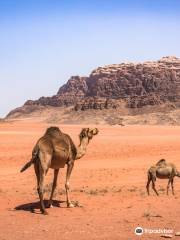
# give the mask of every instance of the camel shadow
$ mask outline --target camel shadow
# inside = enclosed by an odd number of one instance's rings
[[[38,201],[36,202],[28,203],[19,205],[14,208],[15,210],[20,211],[28,211],[32,213],[39,214],[41,214],[41,211],[37,212],[34,210],[40,210],[40,202]],[[66,202],[64,201],[53,200],[53,207],[60,207],[60,204]],[[44,200],[45,207],[46,206],[48,205],[48,200]]]

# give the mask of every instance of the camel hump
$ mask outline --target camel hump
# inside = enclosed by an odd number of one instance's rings
[[[166,164],[166,160],[164,159],[159,160],[156,164],[156,166],[165,166]]]
[[[47,128],[45,135],[48,135],[52,137],[57,137],[62,135],[62,133],[58,127],[54,126]]]

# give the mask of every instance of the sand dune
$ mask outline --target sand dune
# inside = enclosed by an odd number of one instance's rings
[[[75,167],[71,179],[71,195],[73,200],[77,200],[84,207],[79,207],[72,209],[67,209],[64,202],[60,203],[61,207],[56,207],[48,210],[50,215],[46,216],[41,215],[39,210],[38,197],[36,193],[36,182],[33,167],[23,174],[19,174],[19,169],[31,156],[31,150],[36,141],[44,132],[48,124],[44,123],[29,121],[16,121],[14,122],[0,123],[0,224],[1,228],[0,235],[0,239],[12,240],[27,239],[76,239],[80,240],[89,239],[106,239],[110,240],[121,239],[139,239],[134,233],[134,229],[138,226],[149,228],[168,228],[176,231],[180,231],[179,221],[180,211],[180,179],[175,179],[175,196],[166,196],[165,191],[167,180],[157,180],[157,188],[161,194],[157,198],[152,191],[151,197],[147,196],[145,188],[147,168],[161,158],[165,158],[169,161],[174,162],[180,170],[180,127],[176,126],[127,126],[123,127],[119,126],[97,126],[100,130],[99,135],[89,144],[86,156],[75,163]],[[78,144],[78,135],[83,125],[59,125],[62,131],[66,132],[71,135],[74,141]],[[55,199],[63,201],[65,200],[64,190],[65,169],[62,169],[58,183],[58,188]],[[50,170],[46,180],[46,198],[47,198],[52,180],[52,170]],[[159,239],[159,234],[144,234],[141,239]]]

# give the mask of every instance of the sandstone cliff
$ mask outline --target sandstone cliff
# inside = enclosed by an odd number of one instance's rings
[[[95,109],[97,110],[110,109],[119,109],[123,108],[132,109],[140,109],[147,106],[159,106],[165,104],[169,104],[173,107],[179,107],[180,103],[180,59],[175,57],[164,57],[158,61],[150,61],[142,63],[125,63],[109,65],[102,67],[100,67],[92,71],[89,77],[84,77],[74,76],[69,79],[67,83],[58,90],[57,94],[51,97],[42,97],[35,101],[29,100],[25,103],[23,107],[16,109],[9,113],[8,117],[24,111],[28,112],[32,112],[42,107],[67,107],[71,106],[76,111]]]

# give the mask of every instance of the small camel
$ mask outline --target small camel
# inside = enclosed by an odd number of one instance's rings
[[[150,195],[149,191],[149,187],[151,180],[152,182],[152,188],[155,192],[157,196],[159,195],[155,187],[155,184],[156,178],[163,179],[169,179],[168,181],[167,190],[167,194],[168,196],[169,188],[169,187],[171,183],[172,193],[174,196],[174,188],[173,184],[174,182],[174,178],[175,176],[180,177],[180,172],[177,171],[176,166],[172,163],[167,163],[165,159],[160,159],[156,164],[156,165],[150,167],[148,171],[148,179],[146,187],[148,195]]]
[[[41,212],[46,215],[48,214],[45,208],[43,197],[43,189],[44,179],[47,173],[49,168],[54,169],[54,177],[51,194],[48,203],[48,207],[52,207],[53,201],[53,197],[54,191],[57,185],[57,181],[59,170],[59,168],[64,168],[65,164],[67,164],[66,183],[65,181],[66,197],[67,207],[74,207],[69,198],[69,181],[72,170],[74,165],[74,161],[81,158],[85,155],[87,146],[89,142],[95,134],[96,136],[99,132],[97,128],[92,129],[88,128],[83,128],[79,136],[80,142],[79,146],[77,148],[68,134],[66,134],[60,131],[59,127],[51,127],[46,130],[44,135],[37,142],[32,152],[32,157],[30,161],[24,165],[20,172],[23,172],[33,164],[34,164],[35,173],[37,178],[37,190],[39,195]]]

